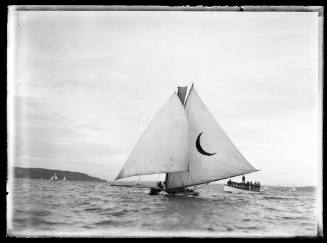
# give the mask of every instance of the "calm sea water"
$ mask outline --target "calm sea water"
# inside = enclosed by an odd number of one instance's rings
[[[137,188],[114,187],[107,183],[67,181],[60,181],[54,182],[46,180],[22,179],[15,179],[13,190],[12,212],[11,229],[7,229],[9,234],[37,236],[43,235],[48,236],[169,236],[173,235],[184,236],[315,236],[317,232],[316,203],[315,192],[311,190],[298,190],[294,193],[287,188],[269,188],[265,192],[254,194],[222,192],[222,185],[210,184],[200,189],[200,195],[196,197],[162,195],[150,196],[147,189]]]

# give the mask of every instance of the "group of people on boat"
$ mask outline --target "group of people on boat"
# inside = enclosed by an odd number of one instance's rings
[[[260,183],[259,181],[252,183],[252,181],[248,182],[250,181],[245,182],[245,177],[243,174],[242,181],[243,182],[239,183],[231,181],[231,178],[227,183],[227,185],[230,186],[237,188],[248,190],[257,191],[261,190],[260,189]]]
[[[165,182],[162,183],[160,180],[157,184],[157,187],[161,189],[161,190],[165,190]]]

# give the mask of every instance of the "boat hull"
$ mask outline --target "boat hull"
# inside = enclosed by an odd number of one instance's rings
[[[150,195],[157,195],[161,193],[162,192],[163,192],[169,195],[184,196],[198,196],[199,194],[199,192],[193,191],[178,191],[166,190],[162,190],[158,188],[150,188],[149,196]]]
[[[158,188],[150,188],[149,196],[150,195],[158,195],[162,190]]]
[[[193,192],[167,192],[166,190],[166,194],[167,193],[170,195],[175,195],[179,196],[177,195],[184,196],[198,196],[199,194],[199,192],[191,191]]]
[[[224,192],[242,193],[259,193],[262,191],[255,191],[243,189],[233,187],[225,185],[224,186]]]
[[[167,194],[172,195],[180,195],[184,196],[187,195],[191,196],[195,196],[199,195],[199,192],[192,190],[182,190],[166,189],[168,190],[164,190]]]

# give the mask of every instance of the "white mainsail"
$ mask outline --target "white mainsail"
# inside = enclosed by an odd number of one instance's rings
[[[204,104],[197,93],[192,86],[187,99],[185,106],[186,113],[188,121],[188,136],[189,140],[188,145],[188,155],[189,171],[185,172],[171,173],[167,173],[166,180],[166,188],[170,189],[201,184],[231,177],[252,172],[257,171],[253,166],[249,164],[228,137]]]
[[[141,185],[141,179],[139,175],[137,182],[136,180],[136,185]]]
[[[171,172],[179,172],[188,170],[188,162],[187,158],[188,154],[188,124],[184,108],[175,92],[174,92],[167,102],[159,111],[151,122],[147,129],[135,146],[116,179],[132,176],[140,175],[155,174]]]

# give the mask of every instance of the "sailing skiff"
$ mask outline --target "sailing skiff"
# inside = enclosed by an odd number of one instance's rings
[[[57,178],[56,174],[55,172],[54,176],[51,177],[50,180],[57,181],[58,180],[58,176]]]
[[[161,108],[149,125],[139,140],[130,154],[115,180],[127,177],[166,173],[165,181],[152,188],[150,194],[156,194],[163,192],[176,195],[180,194],[185,195],[199,195],[190,187],[254,172],[257,171],[244,157],[225,133],[203,102],[192,84],[186,100],[187,87],[178,87],[178,91],[172,94],[165,105]]]

